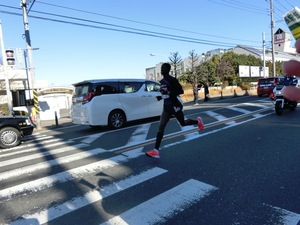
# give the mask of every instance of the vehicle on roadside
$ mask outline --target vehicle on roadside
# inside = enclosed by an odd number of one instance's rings
[[[268,96],[272,93],[274,88],[279,80],[280,79],[284,77],[282,76],[274,76],[276,77],[271,77],[259,78],[257,84],[257,95],[260,97],[264,95],[268,95]]]
[[[163,105],[163,101],[158,101],[156,96],[161,96],[159,83],[154,81],[143,79],[100,79],[96,80],[87,80],[74,84],[75,90],[75,94],[73,97],[71,115],[72,122],[75,124],[81,124],[93,126],[108,126],[113,129],[122,128],[126,122],[136,120],[153,117],[160,116]]]
[[[20,144],[23,137],[28,135],[32,135],[34,127],[31,122],[28,116],[0,116],[0,147],[3,148],[7,148],[14,147]]]

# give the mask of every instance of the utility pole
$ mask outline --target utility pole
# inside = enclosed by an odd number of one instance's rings
[[[265,56],[265,34],[263,31],[262,35],[263,43],[263,77],[266,77],[265,70],[266,65]]]
[[[12,97],[10,89],[9,80],[8,66],[7,61],[6,52],[5,52],[3,36],[2,29],[2,24],[0,20],[0,41],[2,53],[3,65],[3,67],[5,78],[6,93],[7,97],[8,105],[8,111],[10,116],[13,110],[12,103]]]
[[[21,0],[21,4],[20,5],[22,9],[23,15],[24,28],[25,32],[25,36],[27,48],[27,52],[28,66],[29,66],[28,71],[28,80],[30,87],[34,89],[34,99],[35,105],[34,103],[36,114],[36,127],[39,131],[41,129],[40,116],[39,112],[39,108],[36,89],[35,78],[34,68],[33,63],[32,54],[32,50],[30,36],[28,21],[27,2],[29,0]]]
[[[270,0],[270,8],[271,24],[271,34],[272,50],[272,55],[273,71],[273,76],[277,75],[276,74],[276,67],[275,56],[274,41],[274,25],[273,10],[273,0]]]
[[[24,25],[25,35],[27,50],[28,65],[29,69],[28,71],[29,73],[29,83],[31,88],[35,88],[35,77],[33,63],[32,54],[32,50],[30,37],[28,21],[27,4],[27,0],[21,0],[21,5],[23,13],[23,19]]]

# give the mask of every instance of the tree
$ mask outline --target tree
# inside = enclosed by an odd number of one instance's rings
[[[197,69],[197,65],[199,65],[199,57],[195,52],[195,50],[193,50],[189,52],[189,58],[188,56],[189,62],[189,69],[187,73],[188,77],[188,82],[194,85],[198,83]]]
[[[207,58],[205,54],[202,54],[203,57],[204,55],[204,60],[197,68],[198,80],[203,83],[213,83],[220,82],[220,80],[217,76],[216,71],[217,66],[220,60],[220,56],[219,55],[215,55],[208,59]]]
[[[284,75],[282,68],[282,62],[276,61],[275,65],[276,69],[276,75]],[[273,67],[273,65],[271,61],[267,61],[266,64],[267,67],[269,67],[269,70],[271,70]],[[268,71],[270,72],[268,73],[272,74],[272,71]]]
[[[177,72],[178,72],[177,70],[178,66],[182,61],[181,57],[178,52],[169,53],[172,55],[169,58],[170,61],[172,66],[173,66],[174,70],[174,75],[176,79],[177,77]]]
[[[217,66],[217,74],[219,78],[221,78],[222,83],[222,87],[223,89],[226,85],[227,86],[228,81],[231,80],[235,72],[229,61],[226,60],[226,58],[222,58],[220,62]]]

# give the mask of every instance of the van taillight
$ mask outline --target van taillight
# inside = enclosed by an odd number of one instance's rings
[[[89,92],[87,96],[83,98],[82,103],[83,104],[87,103],[92,100],[92,98],[95,96],[94,92]]]

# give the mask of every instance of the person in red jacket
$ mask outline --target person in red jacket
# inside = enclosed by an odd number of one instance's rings
[[[161,115],[159,129],[156,136],[155,148],[151,150],[146,152],[147,156],[155,158],[160,158],[159,150],[161,142],[163,138],[165,128],[173,114],[182,126],[193,125],[198,125],[198,130],[202,130],[204,128],[202,120],[199,116],[197,120],[193,120],[189,119],[185,120],[183,110],[182,112],[183,106],[180,100],[179,102],[178,96],[184,93],[182,87],[176,78],[169,75],[171,69],[171,65],[168,63],[163,63],[161,67],[161,74],[163,75],[163,79],[160,81],[161,85],[160,91],[162,95],[157,97],[158,100],[164,99],[163,110]]]

